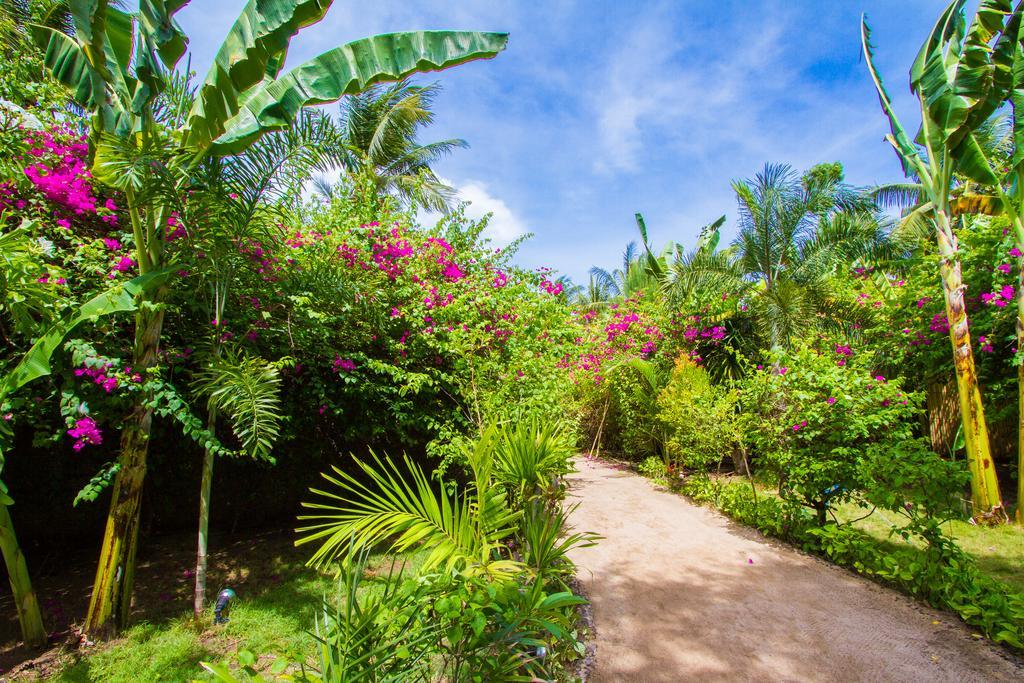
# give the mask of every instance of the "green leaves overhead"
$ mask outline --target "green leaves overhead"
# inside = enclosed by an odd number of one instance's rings
[[[263,82],[247,94],[238,114],[227,123],[224,134],[215,141],[214,149],[219,153],[236,153],[243,150],[263,132],[288,127],[302,106],[334,102],[345,95],[358,92],[376,83],[399,80],[414,73],[440,70],[473,60],[493,57],[506,47],[508,34],[455,31],[419,31],[380,35],[359,40],[329,51],[292,69],[276,80]]]
[[[59,31],[45,26],[29,25],[34,41],[44,50],[44,64],[54,78],[70,90],[75,101],[84,107],[90,109],[96,108],[103,99],[104,82],[98,73],[92,69],[82,50],[74,39]]]
[[[302,28],[320,20],[330,6],[330,0],[278,0],[270,2],[250,0],[234,23],[216,55],[189,115],[185,139],[186,144],[204,148],[223,133],[226,123],[236,115],[243,103],[250,95],[247,91],[267,77],[271,79],[276,77],[291,39]],[[268,74],[268,64],[273,66]]]
[[[150,48],[154,50],[168,69],[173,68],[186,50],[188,39],[173,20],[173,15],[187,4],[188,0],[173,0],[166,2],[159,0],[140,0],[138,18],[141,28],[140,32]]]
[[[496,56],[507,44],[507,34],[458,31],[424,31],[378,35],[335,48],[295,68],[279,78],[291,39],[303,28],[322,19],[331,0],[250,0],[230,29],[197,93],[179,139],[181,145],[203,153],[212,147],[219,154],[235,154],[244,150],[265,132],[289,127],[303,106],[333,102],[380,82],[399,80],[414,73],[444,69],[468,61]],[[39,25],[30,26],[33,38],[45,52],[45,65],[58,80],[71,90],[77,103],[92,112],[94,133],[113,133],[122,137],[151,127],[149,111],[157,94],[166,87],[166,70],[173,68],[187,48],[187,39],[172,17],[188,0],[141,0],[136,14],[109,7],[105,0],[85,0],[72,3],[75,36]]]
[[[889,122],[891,133],[885,137],[895,149],[900,160],[905,175],[923,175],[922,161],[916,147],[897,117],[890,98],[887,92],[874,64],[874,54],[870,39],[871,32],[865,17],[862,17],[861,29],[862,45],[865,60],[877,92],[881,106]]]
[[[918,141],[935,149],[945,145],[958,158],[957,149],[974,130],[985,122],[1006,99],[1011,82],[1011,67],[1012,53],[1019,37],[1020,13],[1014,10],[1009,0],[984,0],[969,27],[965,24],[965,0],[955,0],[942,14],[922,48],[911,71],[911,88],[920,98],[927,113]]]

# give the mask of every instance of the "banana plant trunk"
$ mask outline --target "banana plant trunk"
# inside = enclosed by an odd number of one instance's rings
[[[44,645],[47,641],[47,634],[43,624],[38,601],[32,586],[25,557],[19,545],[7,504],[0,504],[0,544],[10,583],[24,642],[27,646],[34,647]]]
[[[120,467],[115,479],[102,547],[84,629],[90,636],[104,638],[115,635],[128,621],[133,589],[141,505],[153,411],[145,405],[147,397],[137,394],[132,411],[126,420],[121,439],[121,449],[118,462]],[[144,301],[136,313],[136,335],[132,366],[142,374],[156,363],[164,314],[162,309],[155,310]]]
[[[989,439],[971,344],[957,240],[952,230],[947,212],[939,210],[935,216],[938,247],[941,259],[940,271],[954,359],[960,409],[971,480],[973,515],[976,521],[994,523],[1005,519],[996,473],[991,455]]]

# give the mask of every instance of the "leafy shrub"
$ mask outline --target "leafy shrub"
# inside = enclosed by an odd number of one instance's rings
[[[900,380],[872,374],[858,363],[849,363],[843,354],[824,353],[806,347],[775,357],[773,366],[758,367],[742,384],[744,410],[748,410],[749,428],[748,437],[760,457],[760,461],[779,476],[779,494],[792,511],[802,506],[812,510],[818,523],[825,524],[830,506],[853,499],[866,485],[864,460],[868,453],[878,454],[914,438],[913,429],[919,414],[921,396],[903,391]]]
[[[666,385],[657,396],[657,418],[665,427],[667,435],[667,451],[671,460],[688,468],[703,470],[718,462],[738,444],[739,436],[736,427],[736,412],[737,398],[735,392],[713,383],[707,371],[684,354],[677,362]]]
[[[709,503],[737,521],[757,529],[766,534],[778,537],[786,537],[786,520],[781,502],[774,496],[759,495],[749,484],[727,483],[720,479],[711,477],[690,477],[683,483],[682,492],[696,501]]]
[[[647,456],[638,466],[638,470],[641,475],[656,480],[663,480],[667,478],[668,472],[668,466],[663,458],[656,456]]]

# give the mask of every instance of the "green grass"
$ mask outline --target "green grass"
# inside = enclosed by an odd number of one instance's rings
[[[247,650],[260,657],[258,669],[267,669],[276,657],[309,659],[315,652],[313,637],[309,633],[325,596],[332,600],[337,588],[335,578],[302,566],[302,560],[309,550],[303,549],[298,553],[285,552],[277,556],[259,558],[260,563],[270,562],[275,569],[275,581],[263,583],[247,582],[231,612],[229,624],[222,626],[194,625],[191,610],[157,620],[133,624],[118,640],[100,646],[84,655],[68,653],[62,656],[63,665],[48,680],[70,683],[100,681],[112,683],[147,681],[170,681],[212,680],[199,666],[200,661],[222,662],[240,650]],[[362,585],[364,591],[379,590],[386,579],[390,562],[376,555],[369,566],[385,565]],[[415,571],[426,555],[409,556],[406,572]]]
[[[976,559],[979,569],[985,574],[1005,583],[1017,592],[1024,592],[1024,528],[1010,524],[993,527],[980,526],[961,521],[953,521],[943,526],[947,532],[963,550]],[[854,526],[881,542],[904,548],[916,546],[896,536],[889,536],[892,525],[900,522],[895,513],[876,512],[870,516],[854,523]],[[838,509],[837,517],[842,520],[852,520],[863,515],[865,511],[851,504]]]

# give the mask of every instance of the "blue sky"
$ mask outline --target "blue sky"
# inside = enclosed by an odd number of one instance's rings
[[[595,0],[481,1],[461,0],[378,0],[371,2],[336,2],[322,22],[303,31],[292,43],[287,64],[294,65],[336,45],[371,34],[414,29],[460,29],[509,31],[510,47],[496,58],[421,77],[421,82],[439,81],[444,88],[436,103],[437,121],[422,140],[462,137],[471,145],[440,163],[436,170],[472,202],[471,213],[494,212],[493,235],[500,240],[528,231],[535,235],[520,251],[519,262],[526,267],[551,266],[584,283],[591,265],[617,266],[626,243],[636,237],[633,213],[643,212],[655,245],[671,239],[691,246],[701,226],[723,214],[729,218],[722,236],[732,238],[737,210],[729,181],[753,176],[766,162],[783,162],[802,170],[820,161],[843,161],[849,183],[867,185],[901,178],[895,155],[882,139],[887,127],[860,55],[859,16],[866,11],[873,29],[879,67],[909,128],[916,128],[906,75],[916,51],[947,0],[693,0],[672,2]],[[192,66],[202,75],[243,2],[239,0],[195,0],[177,16],[191,39]]]

